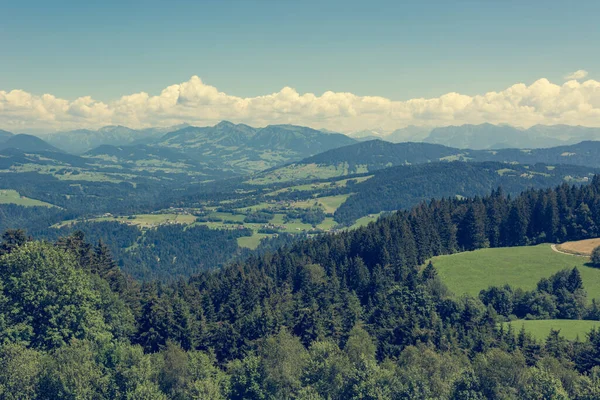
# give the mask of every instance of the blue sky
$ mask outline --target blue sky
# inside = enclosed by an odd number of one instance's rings
[[[193,75],[229,94],[245,97],[275,92],[288,85],[301,92],[323,93],[327,90],[382,96],[395,100],[437,96],[454,90],[469,95],[503,89],[517,82],[530,83],[542,77],[559,82],[567,72],[585,68],[593,77],[600,63],[598,17],[600,13],[600,2],[596,1],[438,1],[201,1],[14,1],[0,0],[0,90],[22,89],[35,94],[49,93],[69,100],[88,94],[101,101],[109,101],[126,94],[145,91],[155,95],[168,85],[188,80]]]
[[[261,126],[273,123],[291,123],[341,131],[381,128],[388,131],[410,125],[439,126],[489,122],[526,127],[536,124],[577,124],[600,127],[600,30],[598,22],[600,1],[513,0],[443,1],[382,1],[274,0],[136,1],[0,0],[0,128],[15,131],[50,131],[120,124],[133,127],[166,126],[184,122],[206,126],[224,119]]]

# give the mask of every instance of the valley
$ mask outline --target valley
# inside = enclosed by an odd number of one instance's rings
[[[232,235],[234,250],[220,258],[217,266],[253,251],[260,252],[276,248],[276,244],[359,228],[397,210],[406,210],[432,199],[482,196],[501,186],[507,194],[516,195],[527,189],[547,187],[562,184],[587,184],[597,171],[593,145],[585,144],[564,148],[524,151],[502,150],[487,151],[461,150],[428,143],[389,143],[378,140],[355,143],[342,136],[288,125],[260,128],[223,122],[212,127],[201,128],[183,126],[168,132],[136,133],[147,138],[131,140],[118,146],[104,144],[76,155],[63,152],[39,139],[23,142],[24,146],[0,150],[0,187],[20,194],[2,197],[7,205],[56,205],[45,212],[7,209],[0,225],[3,229],[19,226],[40,237],[53,238],[81,229],[96,240],[104,237],[119,263],[125,265],[135,252],[150,251],[157,245],[145,240],[150,230],[168,230],[175,237],[184,237],[191,228],[209,229],[202,235]],[[176,269],[193,272],[205,267],[202,251],[197,251],[191,266],[179,255]],[[149,272],[167,268],[159,274],[167,278],[171,267],[160,266],[164,263],[147,256],[143,262]],[[238,161],[251,159],[260,153],[259,158],[270,162],[243,166]],[[110,238],[104,236],[115,223],[137,231],[117,229]],[[107,128],[99,138],[111,137],[109,133],[132,132]],[[568,161],[580,161],[583,165],[563,164],[564,153],[570,154]],[[180,252],[175,247],[169,246],[172,255]],[[7,134],[8,141],[20,136]],[[312,154],[323,147],[324,153]],[[96,137],[88,132],[86,137]]]
[[[320,334],[338,346],[330,332],[342,331],[378,342],[375,357],[404,357],[414,345],[451,338],[467,346],[481,339],[510,346],[517,341],[528,352],[557,333],[560,341],[582,340],[599,326],[600,269],[590,266],[588,258],[553,251],[552,242],[560,252],[586,254],[597,244],[600,236],[597,142],[558,148],[523,150],[467,150],[426,143],[389,143],[378,140],[355,143],[300,127],[280,126],[256,128],[224,122],[208,128],[184,127],[164,134],[132,140],[118,146],[104,144],[72,155],[30,138],[16,140],[18,147],[0,148],[0,229],[8,231],[0,243],[1,250],[24,234],[9,229],[25,229],[35,240],[18,245],[16,251],[42,252],[38,259],[46,259],[56,249],[63,249],[80,267],[127,299],[127,304],[97,307],[135,308],[135,328],[121,328],[116,316],[108,326],[129,331],[144,352],[164,352],[173,343],[210,348],[219,364],[237,359],[233,352],[258,347],[261,332],[287,336],[287,331],[265,323],[276,320],[289,325],[299,339],[313,344]],[[331,149],[313,155],[317,147],[332,145]],[[163,329],[160,321],[168,321],[171,331]],[[244,338],[231,343],[221,337]]]

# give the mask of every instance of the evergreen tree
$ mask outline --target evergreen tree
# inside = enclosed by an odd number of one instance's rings
[[[597,267],[600,267],[600,246],[599,246],[595,248],[594,248],[591,254],[591,258],[590,260],[593,265]]]

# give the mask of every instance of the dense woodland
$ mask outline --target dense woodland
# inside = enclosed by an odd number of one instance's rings
[[[452,296],[437,277],[434,265],[419,267],[431,256],[486,247],[522,245],[597,236],[600,225],[600,177],[596,177],[589,185],[525,191],[521,196],[507,197],[499,189],[486,197],[438,199],[394,214],[358,230],[302,241],[173,283],[137,282],[122,272],[103,243],[89,244],[80,232],[49,242],[32,241],[23,231],[6,231],[0,246],[0,393],[3,398],[142,399],[485,399],[600,399],[600,331],[593,331],[579,341],[568,342],[555,331],[543,342],[536,341],[524,331],[514,332],[497,324],[509,315],[527,315],[531,317],[598,318],[596,303],[589,304],[577,270],[566,270],[540,282],[536,290],[527,294],[507,287],[484,290],[478,298]]]
[[[393,167],[375,173],[372,178],[354,185],[351,189],[354,194],[335,212],[335,220],[341,223],[350,223],[364,215],[411,208],[418,203],[432,199],[451,196],[461,196],[465,197],[482,196],[501,186],[507,194],[515,195],[529,188],[540,188],[558,185],[567,177],[581,176],[585,177],[594,170],[586,167],[563,165],[552,167],[542,164],[524,166],[491,162],[475,163],[453,162]]]

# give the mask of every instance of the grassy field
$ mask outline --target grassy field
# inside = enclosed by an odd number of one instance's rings
[[[575,320],[515,320],[505,324],[506,329],[510,323],[516,335],[524,326],[526,332],[531,333],[537,340],[545,340],[548,336],[551,329],[560,330],[560,335],[568,339],[573,340],[578,337],[582,341],[586,339],[586,335],[593,327],[600,328],[600,321]]]
[[[365,181],[373,177],[373,174],[368,176],[364,176],[327,182],[312,183],[312,184],[297,185],[284,188],[268,193],[267,196],[274,196],[278,194],[299,191],[303,191],[324,190],[334,188],[347,187],[348,181],[352,180],[356,183],[360,183]]]
[[[541,278],[549,276],[564,268],[578,267],[589,298],[600,298],[600,270],[586,265],[588,259],[559,253],[552,250],[548,243],[536,246],[505,248],[485,249],[435,257],[431,260],[438,271],[441,278],[455,294],[460,295],[465,293],[475,296],[483,289],[493,286],[501,286],[505,284],[529,290],[534,289]]]
[[[353,229],[368,225],[371,222],[375,222],[380,216],[380,214],[373,214],[366,216],[362,217],[355,221],[355,222],[351,227],[350,225],[350,229]]]
[[[350,194],[342,194],[342,195],[319,197],[312,198],[307,200],[297,201],[288,201],[284,202],[285,206],[293,208],[304,209],[320,205],[325,213],[333,213],[346,201]],[[277,209],[278,205],[273,202],[262,202],[252,206],[238,209],[243,212],[249,211],[255,211],[267,209]]]
[[[252,249],[250,250],[256,249],[260,242],[263,238],[271,236],[272,235],[266,234],[255,233],[251,236],[246,236],[237,238],[238,246],[247,248]]]
[[[600,238],[596,238],[594,239],[590,239],[578,241],[568,242],[558,245],[557,244],[557,249],[561,251],[578,255],[590,256],[592,252],[596,247],[600,246]]]
[[[15,190],[2,189],[0,192],[0,204],[12,204],[29,207],[37,206],[50,207],[57,207],[52,204],[22,196]]]
[[[293,206],[300,208],[309,208],[315,205],[315,203],[323,207],[325,213],[333,213],[346,201],[350,194],[344,194],[342,195],[321,197],[308,200],[295,202]]]

